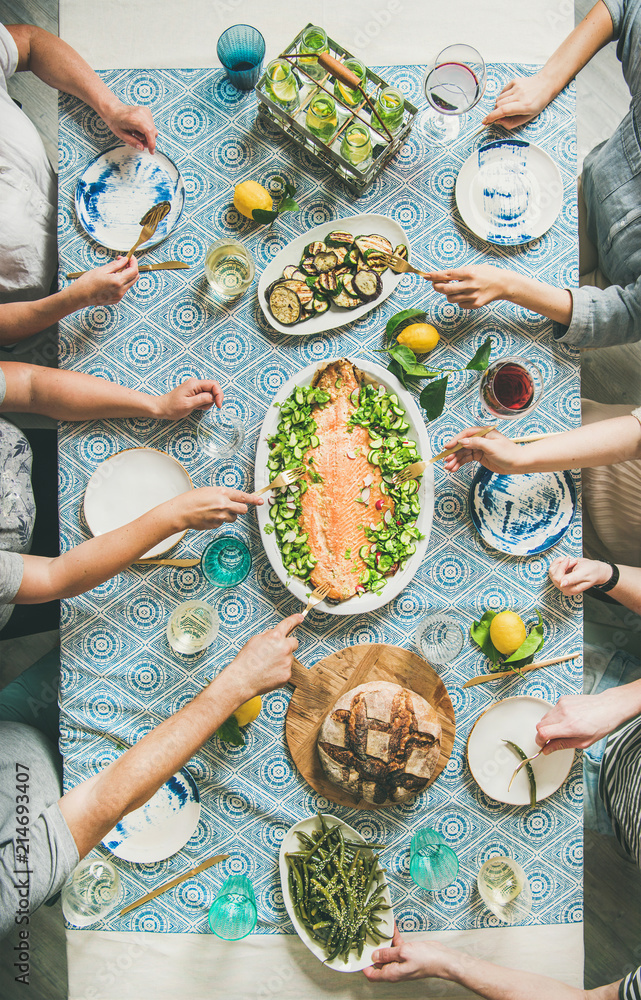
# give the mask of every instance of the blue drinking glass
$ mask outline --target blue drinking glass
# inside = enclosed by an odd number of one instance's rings
[[[221,939],[232,941],[239,940],[247,936],[254,928],[257,922],[257,910],[255,894],[251,883],[245,875],[230,876],[222,886],[210,909],[208,918],[210,927],[213,933]]]
[[[251,567],[251,555],[245,543],[240,539],[232,535],[222,535],[217,537],[207,545],[201,557],[201,567],[208,582],[220,588],[227,588],[235,586],[244,580],[248,574]]]
[[[459,864],[457,856],[437,832],[429,828],[423,828],[415,833],[411,840],[410,851],[410,876],[418,886],[429,891],[437,891],[451,884],[458,874]]]
[[[228,78],[233,86],[241,90],[251,90],[255,85],[259,78],[266,47],[262,34],[254,27],[242,24],[238,24],[230,27],[224,31],[218,40],[217,47],[217,55],[226,72]]]

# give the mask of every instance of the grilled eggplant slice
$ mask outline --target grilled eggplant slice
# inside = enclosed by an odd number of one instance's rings
[[[268,290],[267,299],[271,313],[278,322],[286,326],[293,325],[300,320],[303,309],[300,300],[295,292],[287,286],[286,281],[276,281]]]
[[[300,301],[302,306],[305,307],[312,302],[314,295],[314,289],[309,287],[306,281],[301,281],[294,279],[283,280],[283,283],[296,294]]]
[[[347,248],[352,245],[354,238],[351,233],[340,231],[332,231],[326,238],[326,243],[328,247],[343,247]]]
[[[393,250],[391,242],[379,234],[370,234],[372,235],[358,237],[354,242],[363,256],[365,256],[367,250],[373,250],[385,254],[391,254]]]
[[[317,283],[318,290],[324,293],[334,296],[340,291],[338,280],[334,271],[330,271],[319,276]]]
[[[310,256],[304,256],[300,263],[300,270],[307,275],[316,276],[318,272],[314,264],[314,258]]]
[[[373,270],[360,270],[354,277],[352,283],[356,294],[365,302],[369,302],[374,300],[382,293],[382,280],[378,273]]]
[[[335,269],[338,265],[338,258],[333,250],[326,250],[315,255],[313,259],[314,265],[318,273],[321,274],[329,272]]]

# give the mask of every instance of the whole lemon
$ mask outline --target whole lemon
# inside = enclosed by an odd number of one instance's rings
[[[434,349],[440,340],[440,335],[433,325],[425,323],[414,323],[405,327],[397,337],[397,342],[405,346],[418,353],[427,353]]]
[[[262,185],[255,181],[251,180],[247,180],[235,185],[233,203],[235,208],[243,215],[251,219],[253,209],[259,209],[270,211],[273,209],[273,203],[272,196]]]
[[[254,721],[260,713],[262,706],[262,700],[259,694],[240,706],[232,713],[241,727],[245,726]]]
[[[526,629],[522,620],[516,613],[506,610],[497,614],[490,624],[490,637],[497,650],[503,654],[510,655],[518,649],[526,639]]]

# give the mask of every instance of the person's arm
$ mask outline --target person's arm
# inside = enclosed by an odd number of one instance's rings
[[[81,858],[88,853],[123,816],[146,802],[163,783],[185,764],[236,708],[254,696],[281,686],[289,680],[293,654],[298,644],[296,639],[288,636],[288,632],[303,621],[302,614],[295,614],[280,622],[275,628],[253,637],[240,651],[231,663],[193,700],[149,733],[98,774],[77,786],[59,800],[60,809],[76,843]]]
[[[456,983],[489,1000],[589,1000],[617,1000],[620,981],[591,990],[578,989],[539,974],[501,967],[450,948],[443,944],[426,941],[405,942],[396,929],[391,947],[378,949],[373,955],[374,965],[362,971],[371,982],[398,982],[426,978],[435,978]]]
[[[641,424],[635,416],[630,415],[611,418],[547,437],[524,445],[518,445],[494,429],[484,436],[475,436],[476,427],[463,431],[446,443],[446,449],[461,443],[466,446],[443,461],[445,470],[451,474],[468,462],[477,461],[493,472],[504,474],[517,474],[611,465],[628,460],[641,458]]]
[[[129,261],[119,256],[116,260],[86,273],[71,285],[55,293],[37,300],[8,303],[0,303],[0,344],[14,344],[45,329],[71,313],[93,305],[118,303],[138,278],[138,265],[134,256]]]
[[[150,153],[154,152],[158,131],[148,108],[124,105],[74,49],[58,37],[35,25],[5,25],[15,41],[18,51],[18,71],[30,70],[50,86],[80,98],[97,112],[116,136],[140,151],[148,147]]]
[[[509,130],[520,126],[538,115],[560,92],[592,58],[596,53],[614,37],[614,29],[611,16],[605,4],[600,0],[564,41],[548,60],[542,70],[530,77],[510,81],[498,95],[494,110],[483,119],[483,124],[499,123]]]
[[[624,723],[641,715],[641,679],[627,684],[610,688],[595,695],[562,696],[557,703],[537,724],[536,741],[546,755],[560,749],[576,748],[584,749],[606,736]]]
[[[189,379],[173,390],[161,396],[152,396],[88,374],[14,362],[1,362],[0,367],[6,379],[6,392],[0,411],[37,413],[57,419],[71,421],[118,417],[151,417],[159,419],[176,420],[184,418],[194,411],[209,409],[214,403],[220,407],[224,396],[217,382],[210,380]]]
[[[432,272],[427,275],[435,291],[446,296],[447,300],[465,309],[475,309],[497,300],[508,301],[545,316],[563,326],[570,326],[573,314],[573,301],[571,292],[533,279],[514,271],[489,265],[478,266]]]
[[[604,561],[570,557],[559,557],[552,562],[549,569],[549,576],[556,587],[565,595],[574,595],[587,591],[592,587],[606,584],[612,579],[613,573],[612,565]],[[641,568],[617,564],[619,578],[617,582],[607,593],[623,605],[641,616]]]
[[[171,535],[188,529],[211,530],[225,523],[233,522],[239,514],[247,514],[248,505],[258,506],[264,502],[258,496],[227,488],[207,487],[186,492],[162,504],[122,527],[90,539],[56,557],[41,557],[23,554],[23,574],[20,586],[11,604],[37,604],[86,592],[125,569],[156,544]]]

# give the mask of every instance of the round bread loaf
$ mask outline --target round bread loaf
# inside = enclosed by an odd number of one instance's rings
[[[406,802],[426,787],[436,768],[440,754],[441,726],[436,713],[429,703],[414,692],[395,684],[383,681],[373,681],[356,687],[339,698],[324,720],[317,741],[317,748],[322,767],[329,780],[359,798],[376,805]]]

